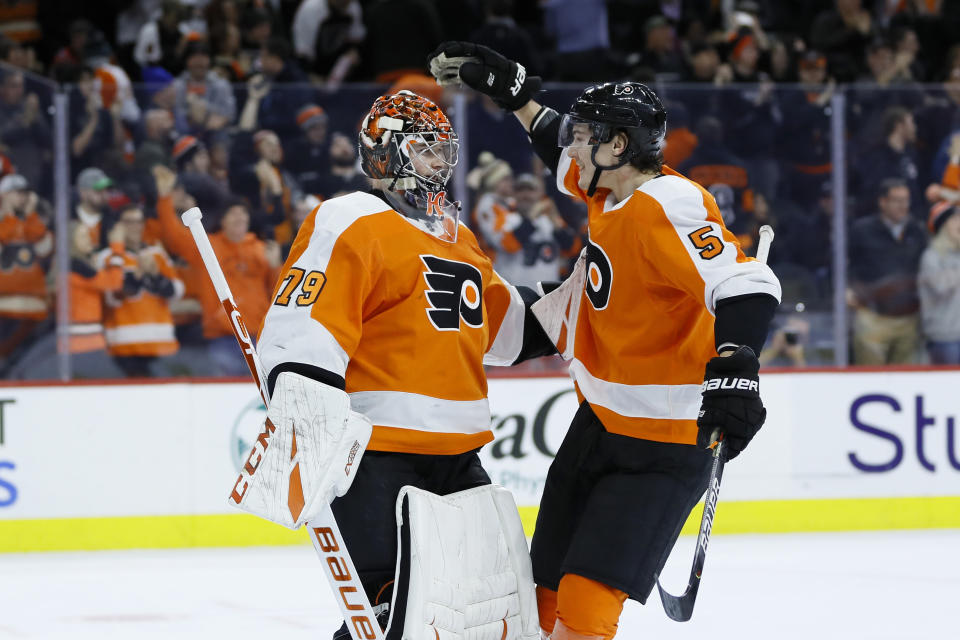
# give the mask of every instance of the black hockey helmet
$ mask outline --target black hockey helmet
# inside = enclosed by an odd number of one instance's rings
[[[647,86],[638,82],[610,82],[587,87],[575,101],[561,123],[559,139],[560,146],[565,147],[574,144],[585,144],[594,145],[609,141],[617,131],[624,131],[629,139],[627,151],[615,167],[603,167],[611,170],[637,158],[641,163],[661,161],[666,131],[666,111],[657,95]],[[574,128],[575,124],[589,124],[589,140],[583,140],[584,127]],[[580,131],[580,136],[575,135],[575,131]]]

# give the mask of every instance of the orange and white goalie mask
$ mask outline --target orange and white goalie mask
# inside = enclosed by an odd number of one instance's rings
[[[460,207],[459,202],[447,202],[446,186],[458,161],[459,141],[450,122],[437,105],[428,99],[406,90],[394,94],[381,96],[375,102],[363,122],[359,136],[359,149],[363,171],[386,196],[392,206],[414,224],[431,235],[450,242],[456,242]]]

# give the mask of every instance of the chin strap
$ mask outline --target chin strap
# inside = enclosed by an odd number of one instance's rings
[[[601,165],[597,163],[596,155],[600,145],[593,145],[591,153],[591,161],[595,167],[595,171],[587,190],[586,194],[588,198],[593,197],[601,174],[605,170],[614,170],[623,166],[629,162],[632,156],[623,155],[617,164],[606,166]]]

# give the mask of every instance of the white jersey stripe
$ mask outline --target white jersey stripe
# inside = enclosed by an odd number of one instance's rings
[[[582,362],[575,358],[570,363],[570,373],[588,402],[604,407],[624,417],[681,420],[693,420],[697,418],[702,399],[700,384],[671,385],[632,385],[610,382],[593,376]]]
[[[105,336],[108,343],[112,346],[158,342],[167,342],[175,340],[174,329],[173,325],[169,323],[142,323],[144,324],[129,325],[106,329]]]
[[[710,314],[715,314],[716,302],[722,299],[744,294],[766,293],[780,300],[781,292],[779,282],[769,267],[757,261],[737,262],[737,247],[725,239],[720,224],[707,220],[708,211],[701,191],[692,183],[678,176],[666,175],[644,183],[638,190],[655,199],[660,205],[702,279],[704,283],[704,303]],[[689,238],[689,234],[708,225],[714,230],[710,235],[719,239],[726,246],[717,256],[709,260],[702,259]]]
[[[363,391],[350,393],[351,409],[365,415],[374,425],[410,429],[438,433],[454,433],[473,434],[489,431],[491,419],[488,399],[469,401],[451,401],[408,392],[380,391]]]
[[[522,298],[515,287],[504,281],[511,297],[509,305],[495,337],[484,356],[483,364],[494,366],[510,366],[519,356],[523,342],[525,315],[525,306]]]

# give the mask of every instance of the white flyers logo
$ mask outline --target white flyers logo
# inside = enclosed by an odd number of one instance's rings
[[[633,86],[626,84],[619,84],[614,87],[613,95],[628,95],[633,94],[634,90]]]
[[[521,65],[517,63],[517,73],[514,85],[510,88],[510,92],[514,97],[518,95],[526,78],[526,73],[525,68]]]

